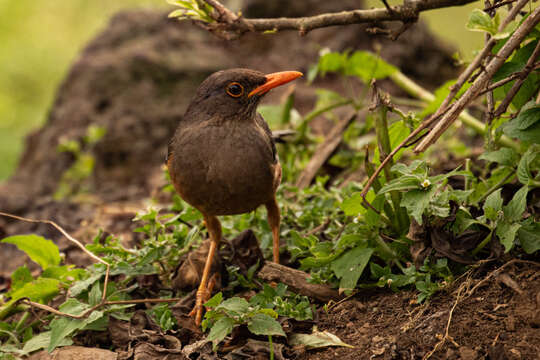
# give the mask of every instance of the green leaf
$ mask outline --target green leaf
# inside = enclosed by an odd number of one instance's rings
[[[473,9],[470,15],[469,20],[466,26],[468,30],[473,31],[487,32],[494,36],[497,32],[497,25],[495,21],[488,14],[483,11],[479,9]]]
[[[357,247],[347,252],[331,263],[331,268],[340,280],[340,290],[350,291],[350,290],[354,289],[370,258],[373,253],[374,249],[363,247]]]
[[[320,73],[324,76],[328,72],[337,72],[342,71],[345,65],[347,54],[343,54],[336,52],[328,52],[319,57],[318,69]]]
[[[90,290],[88,294],[88,302],[90,306],[98,305],[101,301],[102,296],[101,283],[99,282],[95,282]]]
[[[76,331],[81,329],[103,317],[103,312],[99,311],[93,311],[88,317],[81,319],[76,319],[64,317],[58,317],[52,320],[50,324],[51,332],[51,340],[47,349],[50,352],[60,345],[67,337],[72,335]],[[73,298],[69,298],[66,302],[59,307],[60,311],[73,315],[80,315],[89,308],[89,305],[81,303],[77,300]]]
[[[526,185],[519,189],[515,194],[511,200],[504,208],[504,213],[506,221],[514,222],[520,220],[526,208],[526,202],[528,190],[528,186]]]
[[[288,344],[292,346],[303,345],[310,349],[326,347],[333,346],[341,346],[345,347],[354,348],[355,347],[344,342],[335,335],[326,331],[321,332],[316,330],[314,330],[312,334],[307,334],[295,333],[291,334],[288,340]]]
[[[216,310],[224,310],[227,312],[232,312],[238,314],[242,314],[247,312],[249,307],[249,303],[243,298],[237,297],[232,297],[234,298],[227,299],[221,303],[221,304],[216,307]]]
[[[406,125],[404,121],[396,121],[389,126],[388,133],[390,141],[390,145],[392,149],[398,146],[410,133],[410,129]],[[374,153],[373,158],[373,162],[378,165],[380,162],[380,156],[379,147],[376,147]],[[400,149],[393,157],[395,161],[400,159],[405,149]]]
[[[373,209],[369,208],[366,213],[365,218],[366,223],[370,226],[375,227],[380,226],[380,214],[374,211]],[[371,204],[377,211],[381,211],[386,201],[385,196],[384,194],[377,194],[371,203]]]
[[[39,278],[31,282],[26,283],[18,289],[9,293],[11,299],[8,303],[12,303],[22,298],[28,298],[32,301],[46,303],[59,293],[59,287],[60,283],[57,279],[43,278]]]
[[[522,157],[518,165],[517,174],[519,180],[522,184],[527,185],[531,183],[534,178],[531,167],[540,159],[540,146],[534,145],[529,148]]]
[[[69,292],[71,296],[76,297],[80,295],[81,293],[85,291],[97,281],[101,279],[101,278],[104,274],[104,272],[99,272],[97,273],[92,275],[86,279],[78,281],[70,288]]]
[[[501,188],[492,193],[487,197],[483,207],[484,212],[487,218],[494,221],[498,218],[498,212],[502,210],[503,200],[501,196]]]
[[[27,235],[17,235],[8,237],[3,239],[2,242],[16,245],[18,249],[26,253],[30,258],[32,260],[38,264],[44,269],[50,266],[56,266],[60,264],[60,256],[58,247],[53,242],[35,234],[29,234]]]
[[[223,298],[222,292],[219,292],[215,295],[204,304],[204,306],[210,308],[214,308],[216,307],[222,302]]]
[[[418,176],[412,175],[403,175],[398,177],[386,184],[380,189],[379,194],[383,194],[392,191],[407,191],[417,189],[421,189],[421,180]]]
[[[534,144],[540,144],[540,122],[537,122],[530,126],[526,130],[522,130],[518,128],[518,123],[516,119],[513,119],[508,122],[502,125],[503,131],[505,134],[512,138],[519,139],[519,140]]]
[[[217,344],[223,340],[227,335],[231,333],[234,325],[234,319],[227,317],[222,317],[213,325],[207,338],[208,341],[212,341],[214,349],[216,348]]]
[[[408,214],[414,218],[418,222],[421,226],[423,222],[422,216],[425,211],[429,205],[431,198],[436,190],[436,186],[430,186],[427,190],[423,190],[417,189],[409,191],[403,194],[401,205],[407,209]]]
[[[540,250],[540,223],[534,221],[534,223],[522,226],[518,231],[518,238],[523,249],[527,254],[531,254],[539,250]]]
[[[501,222],[497,226],[496,233],[499,238],[501,243],[505,248],[505,254],[512,249],[514,245],[514,241],[516,237],[517,232],[520,228],[522,224],[516,223]]]
[[[386,62],[379,57],[367,51],[356,51],[348,60],[346,64],[345,73],[347,75],[351,75],[356,76],[363,80],[367,85],[373,79],[379,79],[386,78],[399,70],[392,65]]]
[[[352,196],[344,200],[341,204],[341,208],[344,212],[346,216],[355,216],[364,211],[364,207],[362,205],[363,200],[361,194],[361,192],[355,192]]]
[[[495,151],[486,152],[479,156],[479,159],[485,160],[491,162],[499,163],[499,164],[512,167],[516,165],[518,161],[519,157],[517,153],[514,149],[504,147],[500,149]]]
[[[80,268],[74,268],[74,265],[64,265],[60,266],[52,266],[46,269],[42,272],[41,277],[47,278],[51,278],[59,280],[63,282],[71,283],[79,279],[87,274],[87,270]]]
[[[45,349],[49,346],[51,338],[51,331],[45,331],[34,336],[24,344],[21,355],[25,355],[41,349]],[[68,346],[73,344],[73,340],[66,338],[57,345],[60,346]]]
[[[540,122],[540,105],[535,105],[527,109],[523,109],[516,118],[517,128],[521,130],[524,130],[539,122]]]
[[[248,323],[248,327],[249,331],[256,335],[265,335],[269,336],[273,335],[282,336],[286,336],[279,322],[270,316],[266,314],[262,313],[257,313],[252,317]]]
[[[33,277],[32,276],[29,269],[24,265],[15,270],[13,274],[11,276],[11,290],[12,292],[17,290],[23,287],[24,285],[33,281]]]

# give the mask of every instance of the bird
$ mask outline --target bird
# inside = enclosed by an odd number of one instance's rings
[[[304,74],[297,71],[284,71],[267,74],[251,69],[235,68],[216,72],[207,77],[199,86],[190,102],[184,115],[179,121],[175,132],[169,143],[166,161],[171,181],[181,198],[201,213],[210,238],[210,246],[196,297],[195,305],[191,313],[198,327],[201,322],[204,304],[211,294],[210,269],[222,236],[221,225],[218,216],[240,214],[250,212],[263,205],[267,208],[267,217],[273,236],[273,261],[279,264],[279,244],[280,212],[276,199],[276,192],[281,180],[282,172],[271,130],[257,110],[260,101],[271,89],[290,82]]]

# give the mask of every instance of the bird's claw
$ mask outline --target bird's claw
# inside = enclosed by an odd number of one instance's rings
[[[194,307],[188,315],[194,318],[196,326],[200,326],[202,320],[203,308],[203,304],[207,302],[210,297],[217,280],[217,273],[211,277],[207,287],[203,287],[201,286],[198,290],[196,294],[196,301]]]
[[[196,326],[200,326],[202,319],[203,309],[203,305],[208,299],[210,295],[210,292],[206,288],[204,289],[199,289],[196,294],[196,300],[195,305],[189,314],[190,317],[194,317],[195,322]]]

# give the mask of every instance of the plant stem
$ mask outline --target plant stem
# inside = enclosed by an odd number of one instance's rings
[[[379,114],[375,116],[375,127],[379,149],[381,163],[385,157],[392,151],[390,141],[388,130],[388,123],[387,118],[388,108],[382,101],[378,104],[380,108]],[[390,195],[394,211],[393,214],[389,213],[387,215],[391,220],[394,219],[396,223],[395,227],[398,233],[402,233],[408,226],[408,219],[405,210],[400,206],[401,200],[401,194],[397,191],[391,191]],[[389,161],[384,167],[384,171],[387,182],[389,182],[394,178],[389,168],[393,165],[393,161]]]
[[[514,170],[490,188],[484,194],[476,203],[478,204],[485,200],[488,196],[501,187],[509,180],[516,176],[516,173]]]
[[[434,101],[435,97],[433,94],[422,87],[409,78],[400,71],[397,71],[389,76],[396,84],[412,96],[428,102]],[[459,116],[461,122],[478,133],[486,137],[486,125],[471,115],[467,111],[463,111]],[[519,144],[503,134],[496,142],[500,145],[512,148],[520,153],[520,148]]]
[[[19,330],[24,324],[28,318],[30,314],[29,311],[26,311],[21,317],[19,321],[17,323],[14,330],[18,332]]]
[[[375,237],[375,239],[378,245],[386,252],[392,257],[392,259],[400,269],[402,271],[404,270],[403,265],[400,263],[398,255],[394,252],[382,238],[380,235]]]
[[[464,178],[464,190],[466,191],[470,189],[470,185],[469,178],[470,177],[466,176]],[[470,173],[471,166],[471,162],[470,158],[467,158],[465,161],[465,171]]]
[[[272,337],[273,336],[269,335],[269,339],[270,353],[270,360],[274,360],[274,351],[273,346]]]
[[[480,251],[491,241],[493,234],[494,230],[491,230],[490,232],[482,242],[472,251],[472,255],[475,255]]]

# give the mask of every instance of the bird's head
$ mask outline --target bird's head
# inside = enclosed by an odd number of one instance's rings
[[[192,115],[204,113],[209,118],[216,116],[223,118],[238,116],[245,117],[250,117],[254,115],[258,104],[261,98],[271,89],[289,82],[301,76],[302,73],[295,71],[286,71],[268,74],[264,74],[258,71],[246,69],[229,69],[214,73],[204,80],[197,90],[188,108],[186,115]]]

